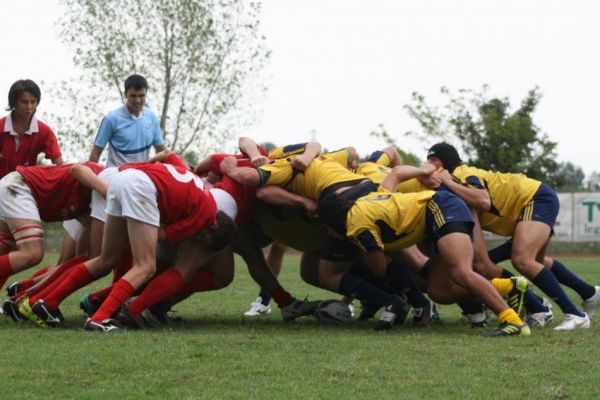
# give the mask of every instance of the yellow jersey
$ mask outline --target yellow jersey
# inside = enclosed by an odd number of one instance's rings
[[[452,175],[462,184],[472,187],[487,190],[489,194],[491,202],[491,206],[489,213],[502,217],[506,217],[512,220],[518,220],[519,215],[524,207],[533,197],[541,185],[540,181],[531,179],[522,174],[493,172],[464,165],[460,165],[453,171]]]
[[[480,211],[478,213],[478,217],[482,230],[494,233],[499,235],[506,236],[512,236],[514,232],[518,220],[514,220],[510,218],[506,217],[500,217],[488,212]]]
[[[382,155],[375,161],[369,161],[360,163],[356,171],[359,174],[366,176],[374,182],[380,184],[382,183],[392,170],[389,166],[391,162],[387,153],[382,152]],[[394,191],[404,193],[410,193],[430,190],[417,179],[415,178],[399,183],[396,187]]]
[[[278,159],[285,158],[304,153],[307,143],[301,143],[272,149],[267,156],[272,159]],[[335,161],[346,168],[349,168],[352,157],[352,155],[346,148],[335,151],[320,154],[319,158],[324,159],[331,159]]]
[[[381,249],[385,251],[393,251],[408,247],[422,241],[426,235],[426,210],[429,202],[436,192],[431,190],[414,193],[391,193],[381,190],[358,199],[348,213],[346,226],[347,230],[347,236],[357,245],[365,251],[376,249]]]
[[[294,144],[275,148],[269,151],[268,157],[272,159],[280,159],[288,157],[295,155],[304,153],[306,145],[306,143],[299,144]]]
[[[274,185],[279,186],[296,194],[318,201],[324,190],[335,184],[346,182],[359,182],[366,179],[365,176],[354,173],[350,171],[331,159],[317,159],[313,160],[307,169],[303,172],[293,169],[291,163],[291,159],[279,159],[270,164],[264,165],[257,168],[260,176],[260,185]]]

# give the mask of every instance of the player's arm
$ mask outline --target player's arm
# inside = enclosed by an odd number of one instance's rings
[[[395,191],[395,189],[399,183],[406,181],[413,178],[419,178],[432,175],[435,173],[435,167],[430,164],[425,164],[420,167],[416,167],[404,165],[395,167],[392,170],[384,180],[381,185],[381,187],[391,192]]]
[[[211,155],[209,156],[208,156],[197,165],[194,169],[194,173],[197,175],[204,175],[213,169],[212,168],[213,162],[212,155]]]
[[[259,186],[261,183],[261,178],[259,173],[257,169],[246,167],[237,167],[237,159],[234,157],[227,157],[220,163],[220,168],[222,173],[229,176],[238,183],[249,186]]]
[[[155,152],[158,153],[162,152],[163,151],[167,150],[167,148],[165,144],[161,144],[163,145],[158,145],[154,146]]]
[[[89,167],[84,165],[80,164],[76,164],[71,167],[70,171],[73,175],[81,184],[99,192],[105,199],[108,187]]]
[[[321,145],[317,142],[308,142],[305,147],[304,153],[298,155],[293,159],[292,164],[293,168],[302,171],[306,170],[312,161],[320,154],[321,150]]]
[[[61,156],[51,159],[52,164],[57,165],[61,165],[65,162],[64,161],[62,157],[63,156]]]
[[[468,206],[477,210],[489,211],[491,207],[491,200],[488,192],[484,187],[478,188],[465,185],[455,181],[447,170],[445,170],[439,173],[443,185],[444,185],[451,191],[465,201]]]
[[[399,166],[403,164],[403,160],[402,158],[394,146],[390,146],[384,149],[383,148],[383,152],[387,154],[390,160],[390,166],[393,167]]]
[[[91,150],[90,155],[88,160],[91,162],[98,162],[103,151],[103,148],[93,145]]]
[[[316,210],[317,204],[314,200],[292,193],[278,186],[272,185],[268,185],[260,188],[256,191],[257,198],[265,203],[275,205],[301,207],[307,211],[312,212]]]
[[[240,151],[244,154],[251,160],[252,164],[256,167],[267,164],[270,162],[269,158],[263,155],[260,151],[257,144],[253,139],[246,137],[240,137],[238,143]]]
[[[155,155],[148,160],[149,163],[161,162],[162,163],[166,162],[169,156],[174,153],[172,150],[164,149],[155,154]]]

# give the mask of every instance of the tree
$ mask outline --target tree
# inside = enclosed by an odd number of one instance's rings
[[[445,140],[455,145],[462,150],[467,162],[480,168],[505,172],[522,172],[532,178],[541,180],[553,185],[557,183],[559,165],[556,160],[556,143],[552,141],[534,125],[532,116],[541,97],[537,87],[529,91],[518,109],[512,112],[508,98],[489,98],[488,87],[484,86],[480,92],[461,90],[455,95],[445,88],[441,88],[441,93],[447,100],[446,104],[440,108],[427,105],[425,97],[417,92],[413,93],[411,103],[404,106],[409,115],[417,120],[421,129],[407,134],[413,135],[429,143]]]
[[[413,153],[403,150],[396,144],[396,140],[387,132],[387,130],[383,124],[379,124],[378,129],[373,131],[368,134],[371,136],[376,137],[382,139],[389,146],[394,146],[402,158],[403,159],[403,163],[407,165],[420,166],[422,163],[421,159]]]
[[[587,189],[584,182],[585,178],[585,174],[581,168],[570,162],[561,162],[557,170],[550,179],[554,184],[555,190],[562,192],[569,192],[584,191]]]
[[[265,149],[266,151],[270,151],[276,148],[277,147],[274,143],[270,142],[267,141],[267,142],[260,143],[259,145]]]
[[[590,176],[587,183],[588,189],[588,190],[593,191],[600,191],[600,172],[594,171],[593,171]]]
[[[64,13],[59,22],[60,37],[67,46],[74,50],[74,64],[82,70],[82,76],[78,78],[86,87],[75,88],[72,83],[64,83],[57,90],[59,98],[74,99],[77,103],[72,116],[63,113],[70,108],[62,107],[59,125],[64,142],[76,152],[82,145],[88,152],[100,118],[107,110],[99,110],[97,106],[112,103],[121,96],[123,81],[131,73],[143,74],[149,82],[149,104],[157,111],[168,146],[180,154],[201,156],[221,145],[231,135],[232,129],[239,128],[253,120],[257,96],[266,89],[261,74],[270,54],[265,45],[265,40],[259,31],[259,17],[260,7],[258,3],[234,0],[61,0]]]

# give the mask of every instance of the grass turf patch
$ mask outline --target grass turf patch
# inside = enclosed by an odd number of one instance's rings
[[[7,319],[0,320],[0,335],[3,345],[3,361],[0,365],[0,384],[5,395],[16,398],[149,398],[262,399],[433,398],[454,399],[477,398],[583,399],[597,397],[600,353],[598,319],[594,320],[591,329],[572,332],[554,332],[551,327],[533,331],[531,338],[484,338],[462,318],[456,306],[441,306],[442,324],[428,329],[413,327],[410,322],[389,332],[373,332],[374,322],[355,322],[338,326],[324,325],[311,318],[304,318],[292,323],[283,323],[274,304],[272,314],[253,319],[241,317],[258,291],[241,260],[236,259],[236,278],[228,288],[215,292],[197,294],[174,308],[184,321],[163,329],[109,335],[85,332],[81,329],[85,318],[78,308],[79,297],[107,283],[103,281],[78,292],[66,300],[61,307],[70,330],[40,329],[26,323],[16,324]],[[336,295],[305,285],[299,278],[298,256],[286,256],[280,280],[295,296],[314,299],[337,298]],[[600,266],[597,259],[568,259],[564,262],[589,282],[600,283]],[[555,320],[562,321],[562,316],[555,306]],[[580,303],[578,296],[569,290],[570,297]]]

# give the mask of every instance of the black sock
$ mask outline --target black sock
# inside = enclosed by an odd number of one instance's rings
[[[390,279],[393,288],[400,291],[405,294],[412,307],[417,308],[422,308],[428,306],[430,301],[426,298],[410,272],[396,263],[393,262],[388,265],[387,274]]]
[[[482,312],[485,310],[485,306],[481,301],[477,300],[462,300],[456,303],[461,308],[463,315],[475,314],[478,313]]]
[[[349,272],[346,272],[340,281],[339,288],[339,293],[354,298],[356,298],[371,305],[380,306],[384,306],[391,303],[394,298],[394,296],[379,289],[369,283],[363,279]]]
[[[560,283],[576,291],[583,300],[589,299],[591,297],[595,294],[595,287],[589,284],[581,279],[558,260],[554,260],[551,271],[556,277],[559,282]]]
[[[261,299],[261,304],[265,306],[267,306],[272,298],[269,292],[261,288],[260,293],[259,291],[259,296]]]
[[[418,275],[427,281],[431,267],[431,261],[432,260],[428,259],[419,272]]]
[[[533,283],[537,286],[547,295],[559,305],[564,314],[573,314],[582,317],[584,314],[580,311],[577,308],[572,302],[563,290],[558,281],[552,272],[543,267],[539,274],[533,279]]]

